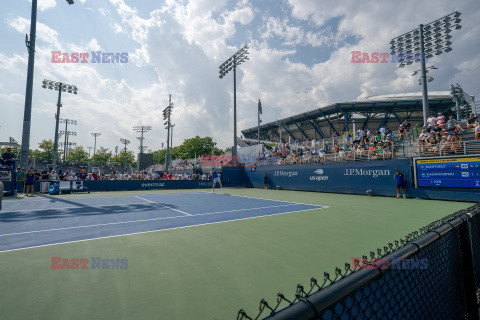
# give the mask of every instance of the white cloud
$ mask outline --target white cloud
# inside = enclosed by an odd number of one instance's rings
[[[56,0],[38,0],[37,2],[37,6],[38,10],[42,12],[47,10],[56,6]],[[30,2],[32,1],[30,0],[29,0]]]

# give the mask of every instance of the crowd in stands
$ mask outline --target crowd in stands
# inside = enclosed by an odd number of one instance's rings
[[[36,169],[26,171],[21,168],[17,168],[16,175],[18,181],[23,181],[27,173],[30,172],[34,175],[34,179],[40,181],[54,181],[58,180],[71,181],[100,180],[212,180],[212,173],[190,173],[169,172],[147,171],[128,173],[122,173],[118,171],[107,174],[104,173],[99,175],[97,172],[87,172],[82,169],[76,172],[70,169],[65,172],[59,171],[59,174],[54,170],[44,170],[40,172]]]
[[[326,143],[319,147],[314,139],[301,144],[294,144],[284,143],[277,145],[266,145],[264,151],[256,159],[257,163],[264,161],[279,164],[290,164],[322,162],[329,158],[338,161],[369,159],[391,159],[398,143],[408,138],[412,139],[417,137],[411,134],[412,126],[406,119],[394,133],[388,126],[381,127],[376,131],[358,129],[353,137],[351,133],[346,134],[342,139],[338,139],[335,135]],[[441,112],[436,116],[430,115],[418,138],[419,149],[420,153],[441,154],[456,153],[462,150],[462,142],[461,134],[468,131],[474,131],[474,137],[476,141],[480,141],[480,114],[476,117],[472,114],[469,118],[458,121],[451,115],[447,121]]]
[[[180,162],[175,165],[174,171],[178,171],[191,170],[198,168],[201,168],[201,161],[199,160],[185,160]]]
[[[473,130],[475,141],[480,141],[480,115],[476,117],[472,114],[466,119],[458,121],[452,116],[450,116],[447,122],[443,113],[438,113],[438,115],[430,114],[426,126],[424,126],[418,138],[418,145],[420,153],[436,155],[435,154],[443,155],[451,153],[455,154],[463,150],[462,139],[461,135],[466,132]]]

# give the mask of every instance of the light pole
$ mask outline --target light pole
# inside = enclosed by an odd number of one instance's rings
[[[464,93],[463,90],[458,83],[455,85],[451,84],[451,96],[453,97],[452,99],[456,104],[457,121],[459,121],[461,117],[460,103],[465,101]]]
[[[92,148],[93,147],[89,146],[87,148],[89,151],[89,160],[91,157],[91,152]]]
[[[75,125],[77,125],[77,121],[76,120],[66,119],[60,119],[59,122],[61,123],[65,123],[65,130],[58,133],[63,134],[65,135],[64,148],[64,162],[66,162],[66,153],[68,146],[68,142],[70,134],[71,135],[75,135],[76,137],[76,132],[68,131],[68,124]]]
[[[427,24],[426,25],[420,24],[418,28],[410,31],[395,38],[390,41],[391,47],[391,53],[394,58],[396,57],[398,62],[400,62],[399,67],[402,68],[406,65],[410,65],[414,62],[421,62],[422,99],[424,125],[427,125],[427,120],[429,112],[428,98],[426,58],[432,58],[434,53],[438,55],[452,51],[451,44],[451,37],[452,28],[459,29],[461,28],[459,16],[460,17],[461,13],[457,11]]]
[[[249,60],[248,56],[248,49],[250,48],[246,45],[238,51],[232,56],[219,66],[219,78],[223,78],[227,73],[233,69],[234,77],[233,75],[234,81],[234,139],[234,143],[232,151],[232,158],[236,160],[237,154],[237,127],[236,104],[236,71],[237,67],[244,61]]]
[[[257,112],[258,120],[257,131],[258,145],[260,145],[260,123],[262,122],[260,118],[260,114],[261,115],[263,111],[262,109],[262,105],[260,99],[258,101],[258,108]]]
[[[30,39],[26,33],[25,42],[29,56],[28,57],[28,61],[27,78],[25,100],[24,115],[20,161],[20,165],[25,168],[27,167],[29,154],[29,146],[31,122],[32,104],[33,82],[34,72],[35,52],[36,30],[37,8],[37,0],[32,0],[31,20],[30,31]],[[74,0],[67,0],[68,4],[73,4]]]
[[[124,143],[124,170],[126,170],[126,160],[127,150],[127,146],[130,142],[129,140],[122,138],[121,137],[120,141],[123,145]]]
[[[175,124],[171,124],[171,129],[170,140],[171,138],[170,145],[170,149],[173,153],[173,129],[175,126]]]
[[[173,109],[173,104],[171,100],[171,95],[169,95],[169,103],[167,107],[163,110],[163,118],[165,121],[164,125],[166,125],[165,129],[167,129],[167,149],[165,163],[165,167],[167,171],[169,171],[170,165],[170,146],[169,148],[170,142],[170,136],[171,120],[171,116]]]
[[[77,134],[76,132],[68,131],[66,132],[62,130],[62,131],[59,132],[60,135],[65,135],[65,142],[63,143],[64,147],[64,162],[66,162],[66,157],[68,153],[69,150],[68,150],[71,145],[72,147],[72,145],[69,141],[69,136],[76,136]]]
[[[96,141],[98,136],[101,136],[101,133],[91,133],[92,136],[94,136],[94,151],[93,153],[95,156],[96,152]]]
[[[62,91],[70,93],[77,94],[78,88],[74,85],[72,85],[45,79],[42,84],[42,88],[47,89],[56,90],[58,91],[57,110],[55,117],[56,119],[54,142],[53,159],[52,163],[53,169],[56,169],[57,156],[58,150],[58,141],[59,137],[58,133],[59,131],[60,113],[60,109],[62,106],[61,101],[61,97]]]
[[[143,154],[143,144],[144,136],[143,138],[144,133],[151,130],[151,126],[134,126],[133,129],[134,131],[139,132],[141,133],[141,137],[137,138],[140,140],[140,154]]]

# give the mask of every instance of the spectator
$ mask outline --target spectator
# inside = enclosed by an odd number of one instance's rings
[[[402,124],[406,131],[409,132],[411,127],[411,125],[408,121],[406,118]]]
[[[404,140],[405,139],[406,131],[403,125],[400,125],[398,130],[399,134],[399,138],[400,140]]]
[[[467,120],[467,128],[468,130],[473,129],[474,129],[477,124],[478,124],[477,120],[474,115],[475,114],[470,114],[470,116]]]
[[[454,118],[453,116],[450,116],[448,121],[446,125],[446,131],[449,132],[462,132],[464,131]]]
[[[430,115],[428,119],[427,120],[427,124],[428,128],[432,128],[434,127],[436,122],[436,118],[433,113],[430,113]]]
[[[50,174],[49,175],[49,180],[52,181],[59,180],[58,174],[57,174],[55,170],[52,170]]]
[[[443,128],[445,124],[445,116],[440,112],[439,112],[437,117],[436,119],[436,123],[439,127]]]
[[[476,124],[478,125],[475,128],[475,141],[480,141],[480,124]]]
[[[41,180],[44,181],[48,181],[49,179],[50,174],[48,170],[47,169],[46,167],[41,173],[40,176],[41,174]]]
[[[23,168],[19,167],[18,166],[16,173],[16,177],[17,181],[23,181],[25,178],[25,172]]]
[[[11,148],[7,148],[6,152],[2,154],[1,163],[2,164],[8,166],[12,166],[14,163],[15,157],[13,153],[11,152]]]

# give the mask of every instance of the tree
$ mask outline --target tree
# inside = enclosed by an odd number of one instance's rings
[[[40,142],[37,150],[32,150],[31,156],[32,155],[36,160],[37,161],[43,161],[52,162],[53,158],[53,153],[54,145],[53,141],[49,139],[49,140],[44,139]],[[59,160],[58,158],[57,161]]]
[[[125,163],[125,159],[126,159],[126,163],[131,165],[132,164],[135,162],[135,157],[132,151],[126,151],[128,152],[122,151],[116,155],[111,157],[110,162],[111,160],[111,163],[119,165],[123,165]]]
[[[106,148],[101,147],[97,149],[95,155],[94,154],[91,158],[91,162],[95,164],[102,164],[100,165],[106,164],[111,159],[112,155],[112,153]]]
[[[220,155],[222,152],[222,150],[215,147],[217,143],[212,141],[214,140],[210,137],[206,137],[202,138],[197,135],[193,138],[187,139],[179,146],[177,152],[178,152],[177,157],[183,159],[192,159],[201,155],[202,154],[212,154],[212,149],[215,155]],[[175,155],[175,147],[172,153]]]
[[[71,162],[78,163],[83,163],[87,162],[89,157],[88,152],[85,151],[83,147],[84,146],[79,146],[75,148],[71,150],[70,150],[67,156],[67,162],[73,163]]]
[[[154,164],[164,164],[165,162],[166,153],[166,149],[161,149],[163,150],[158,150],[153,152],[153,160]]]

